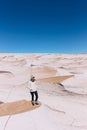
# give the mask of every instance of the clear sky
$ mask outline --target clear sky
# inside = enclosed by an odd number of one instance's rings
[[[0,52],[6,52],[33,53],[31,52],[38,53],[44,53],[83,53],[87,52],[87,0],[0,0]]]

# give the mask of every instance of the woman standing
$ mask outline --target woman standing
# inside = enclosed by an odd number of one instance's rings
[[[31,78],[29,82],[29,86],[31,97],[31,101],[32,105],[36,105],[34,104],[39,105],[38,100],[38,93],[37,89],[36,80],[34,76],[32,77]]]

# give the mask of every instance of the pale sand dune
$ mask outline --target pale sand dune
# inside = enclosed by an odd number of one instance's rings
[[[55,54],[48,55],[40,54],[28,55],[30,54],[23,55],[25,54],[1,54],[0,60],[0,71],[2,71],[0,74],[0,130],[48,130],[82,130],[87,130],[87,127],[85,127],[87,123],[87,97],[83,96],[79,96],[76,92],[81,91],[85,92],[87,88],[86,86],[87,82],[87,54],[85,55],[68,55],[63,54],[59,55]],[[39,89],[39,96],[40,102],[41,100],[40,106],[32,106],[29,100],[31,99],[31,98],[27,89],[27,82],[30,78],[31,74],[35,76],[39,83],[40,82],[41,82],[38,91]],[[60,86],[58,87],[59,83],[60,83],[63,82],[64,87]],[[11,73],[14,74],[14,77],[10,77]],[[8,115],[11,115],[10,121]],[[71,75],[70,72],[74,72]],[[74,90],[72,94],[72,90],[75,89],[75,91]],[[62,110],[65,113],[61,113]],[[9,71],[8,73],[4,71]],[[21,100],[21,99],[25,99],[26,100]],[[15,101],[16,102],[11,102],[11,101]],[[3,102],[7,102],[8,103],[3,103]],[[32,63],[32,67],[30,66]],[[53,127],[56,126],[57,128]],[[82,82],[82,87],[81,85]]]
[[[3,103],[1,101],[0,108],[0,116],[3,116],[16,114],[21,113],[28,111],[30,111],[37,108],[41,106],[41,104],[39,101],[39,105],[34,105],[34,107],[31,103],[31,101],[23,100],[18,101],[13,102]]]
[[[65,76],[61,76],[51,77],[47,78],[37,79],[37,81],[42,82],[52,82],[59,83],[65,80],[74,76],[75,75],[69,75]]]
[[[0,116],[11,115],[21,113],[32,110],[38,107],[40,107],[41,103],[37,106],[36,105],[34,106],[33,107],[30,101],[22,100],[21,100],[19,101],[5,103],[1,102],[0,105],[1,103],[0,108]],[[58,82],[56,83],[61,82],[62,82],[62,81],[67,79],[73,77],[73,75],[70,75],[66,76],[59,76],[46,78],[40,79],[37,80],[40,82]]]
[[[50,67],[32,67],[31,70],[32,75],[33,75],[37,78],[46,77],[50,77],[55,76],[57,72],[54,68]]]
[[[13,74],[11,72],[7,71],[0,71],[0,74],[4,73],[8,73]]]
[[[0,71],[0,77],[4,76],[9,78],[14,76],[13,73],[12,73],[9,71]]]

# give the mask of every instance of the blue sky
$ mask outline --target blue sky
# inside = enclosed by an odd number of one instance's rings
[[[83,53],[87,52],[87,0],[0,0],[0,52],[8,52],[29,53],[56,53]]]

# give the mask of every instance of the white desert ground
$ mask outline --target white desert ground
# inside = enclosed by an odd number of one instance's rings
[[[87,130],[87,54],[31,54],[1,53],[0,56],[0,130]],[[39,105],[33,106],[31,104],[31,99],[28,87],[28,82],[32,74],[33,74],[36,78],[38,86],[39,98]]]

